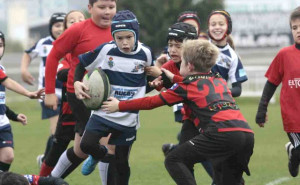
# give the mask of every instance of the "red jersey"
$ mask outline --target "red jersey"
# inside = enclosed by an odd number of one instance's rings
[[[194,123],[196,127],[204,131],[208,129],[215,128],[220,132],[243,131],[253,133],[247,122],[233,99],[225,81],[219,74],[214,74],[210,73],[208,74],[201,74],[188,76],[183,82],[174,84],[171,88],[157,96],[143,98],[126,101],[120,101],[119,106],[120,111],[144,109],[151,109],[165,104],[170,105],[182,102],[186,104],[191,110],[194,117]]]
[[[45,78],[46,84],[45,89],[45,93],[48,94],[54,93],[55,87],[55,79],[57,68],[59,60],[64,57],[67,53],[71,53],[71,57],[70,70],[68,75],[67,90],[69,92],[74,93],[74,85],[73,87],[75,69],[79,61],[78,57],[79,55],[94,49],[98,46],[106,42],[113,40],[110,27],[108,28],[101,28],[94,23],[91,18],[87,20],[73,25],[69,28],[53,43],[53,47],[50,53],[47,58],[46,67]]]
[[[176,63],[172,60],[169,60],[169,61],[165,63],[160,67],[166,69],[173,73],[176,77],[180,76],[181,78],[180,71],[180,63]],[[184,112],[182,120],[185,120],[190,119],[191,110],[189,109],[187,105],[183,104]],[[191,121],[193,121],[192,119]]]
[[[300,133],[300,118],[298,115],[300,111],[300,69],[300,49],[297,49],[294,44],[293,46],[286,47],[280,50],[272,62],[270,66],[265,75],[268,79],[268,81],[276,85],[282,84],[280,96],[281,113],[283,122],[284,130],[287,132],[293,132]]]

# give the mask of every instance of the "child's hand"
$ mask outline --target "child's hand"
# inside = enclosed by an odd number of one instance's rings
[[[149,81],[149,86],[152,87],[156,88],[157,87],[161,86],[163,83],[162,77],[160,76],[158,77],[152,81],[150,83]]]
[[[103,106],[102,104],[101,109],[107,113],[111,113],[119,111],[119,100],[113,97],[109,97],[107,101],[103,102]]]
[[[85,92],[89,90],[88,87],[85,86],[83,82],[77,81],[74,84],[75,94],[77,98],[81,100],[86,98],[90,99],[90,96]]]
[[[30,72],[26,70],[27,71],[22,71],[21,75],[24,82],[30,85],[34,85],[35,78],[32,76]]]
[[[36,90],[38,91],[30,92],[29,92],[27,96],[32,99],[44,99],[44,93],[45,91],[43,87],[42,89]]]
[[[22,125],[27,125],[27,117],[23,114],[21,113],[17,115],[17,119],[20,123],[21,122]]]
[[[166,74],[166,76],[171,80],[169,81],[173,82],[174,74],[168,70],[163,68],[160,69]]]
[[[167,54],[162,54],[156,59],[155,66],[156,66],[160,68],[163,64],[167,62],[168,60]]]
[[[156,77],[157,77],[163,72],[160,70],[161,69],[155,66],[147,66],[149,67],[145,67],[146,75]]]

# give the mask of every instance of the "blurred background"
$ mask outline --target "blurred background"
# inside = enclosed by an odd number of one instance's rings
[[[175,22],[179,13],[183,11],[190,10],[196,11],[201,21],[201,31],[206,32],[207,28],[207,18],[210,12],[215,9],[226,9],[231,15],[233,23],[233,30],[232,34],[237,52],[240,56],[249,78],[247,82],[243,84],[243,91],[242,96],[260,96],[265,81],[264,74],[268,66],[280,48],[292,44],[292,39],[289,24],[289,15],[292,9],[300,5],[299,0],[225,0],[146,0],[142,1],[136,0],[118,0],[118,10],[128,9],[134,12],[138,17],[140,24],[140,40],[151,47],[155,54],[158,55],[166,44],[166,35],[168,27]],[[48,24],[50,15],[55,12],[66,12],[76,9],[84,11],[88,16],[87,9],[88,0],[0,0],[0,20],[0,30],[5,33],[7,41],[5,54],[2,61],[8,72],[15,80],[20,81],[20,64],[22,52],[30,47],[41,38],[48,35]],[[39,61],[34,61],[30,69],[34,75],[37,75]]]

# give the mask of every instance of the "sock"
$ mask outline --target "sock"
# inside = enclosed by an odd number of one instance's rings
[[[70,174],[74,169],[76,169],[84,159],[78,157],[74,152],[73,147],[71,147],[61,155],[57,164],[51,173],[51,176],[55,177],[59,177],[64,178]]]
[[[49,166],[44,162],[46,161],[44,161],[41,166],[40,172],[39,175],[40,176],[46,177],[49,176],[54,168],[55,167]]]
[[[70,142],[70,140],[56,139],[55,137],[53,140],[53,144],[48,154],[44,159],[45,159],[44,162],[50,167],[54,167],[58,161],[63,152],[66,150]]]
[[[107,154],[99,163],[98,168],[99,166],[99,171],[102,182],[102,185],[113,185],[117,184],[117,178],[118,180],[116,169],[115,155]]]
[[[55,135],[50,135],[47,141],[46,148],[44,154],[44,156],[42,160],[43,162],[44,160],[47,156],[53,144],[54,136]]]
[[[5,162],[0,162],[0,170],[4,172],[9,170],[9,169],[11,165],[12,164],[3,163]]]

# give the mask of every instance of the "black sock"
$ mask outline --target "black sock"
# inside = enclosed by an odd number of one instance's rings
[[[74,152],[74,151],[73,147],[72,147],[68,149],[67,152],[67,156],[70,161],[73,164],[69,167],[68,167],[66,171],[62,174],[61,178],[65,178],[67,176],[75,169],[80,165],[83,160],[84,162],[84,159],[78,157]]]
[[[0,161],[0,170],[4,172],[4,171],[8,171],[11,165],[12,164],[8,164]]]
[[[54,167],[59,159],[59,158],[61,155],[67,148],[70,142],[70,140],[56,139],[54,139],[53,142],[53,144],[48,154],[45,158],[45,164],[46,162],[47,166]]]
[[[101,160],[103,163],[107,163],[109,164],[108,167],[106,174],[107,174],[107,185],[116,185],[118,180],[118,177],[116,167],[116,160],[115,155],[110,154],[106,154],[106,156]]]
[[[45,151],[44,154],[44,158],[43,156],[42,161],[44,161],[44,160],[47,156],[53,144],[54,136],[55,135],[50,135],[48,138]]]

